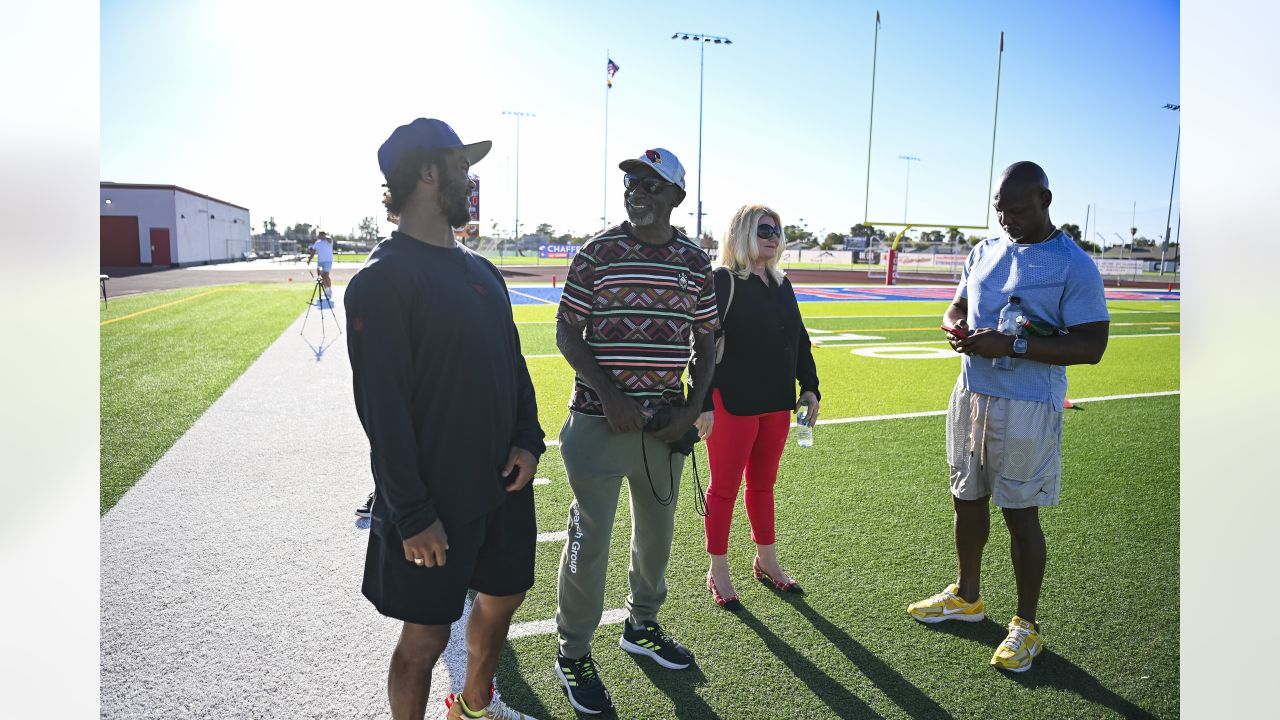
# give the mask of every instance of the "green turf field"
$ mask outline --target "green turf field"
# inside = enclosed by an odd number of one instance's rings
[[[1040,613],[1048,651],[1026,675],[1005,676],[987,665],[1017,602],[1008,556],[1008,535],[996,516],[984,566],[988,621],[959,627],[919,625],[905,616],[905,604],[941,590],[955,575],[941,416],[819,426],[815,448],[803,450],[791,443],[784,455],[778,490],[779,548],[785,564],[811,592],[802,599],[780,596],[750,577],[752,545],[740,502],[730,543],[735,583],[746,610],[734,616],[713,605],[703,585],[707,562],[687,471],[663,617],[669,630],[699,654],[698,668],[675,674],[617,648],[618,625],[601,628],[594,652],[622,717],[670,718],[875,717],[993,717],[1015,708],[1026,717],[1176,716],[1178,712],[1178,612],[1175,604],[1153,608],[1148,597],[1153,587],[1176,595],[1178,579],[1178,397],[1168,396],[1083,403],[1066,415],[1063,504],[1042,514],[1050,556]],[[824,393],[823,418],[832,419],[943,410],[959,368],[955,354],[912,360],[857,355],[854,350],[897,345],[907,350],[947,349],[936,327],[946,303],[885,302],[881,303],[808,303],[803,308],[808,328],[870,339],[823,342],[815,351]],[[1111,344],[1102,364],[1068,369],[1072,399],[1178,390],[1179,305],[1171,302],[1114,302]],[[500,671],[503,692],[513,705],[540,718],[573,718],[551,670],[554,636],[515,639]],[[553,439],[561,425],[572,374],[555,352],[552,306],[519,306],[516,310],[526,355],[539,392],[541,422]],[[539,531],[564,530],[570,496],[558,451],[547,453],[540,472],[553,482],[538,489]],[[560,541],[540,545],[537,582],[515,622],[553,618]],[[620,501],[605,608],[624,606],[629,525],[625,490]],[[1126,608],[1152,613],[1135,639]],[[1112,649],[1122,636],[1139,645],[1120,656]],[[705,488],[706,460],[699,458]]]
[[[782,596],[750,578],[750,532],[740,503],[735,518],[729,559],[745,610],[733,615],[713,605],[703,583],[707,564],[690,471],[680,495],[664,625],[700,659],[689,671],[669,672],[617,648],[618,624],[601,627],[594,651],[621,717],[699,719],[911,717],[1176,717],[1179,712],[1179,612],[1177,603],[1153,601],[1153,597],[1177,597],[1179,586],[1179,396],[1084,401],[1064,419],[1065,472],[1061,506],[1042,512],[1050,556],[1039,613],[1047,649],[1029,673],[1005,676],[987,665],[1017,602],[1008,556],[1008,535],[996,515],[984,563],[988,619],[980,624],[923,626],[905,616],[905,605],[941,590],[955,575],[941,415],[820,425],[811,450],[789,444],[780,469],[777,507],[780,558],[810,592],[802,598]],[[104,513],[300,312],[296,295],[279,286],[230,286],[123,298],[110,304],[111,319],[189,297],[194,299],[102,326],[102,480]],[[806,303],[803,308],[822,382],[825,421],[943,410],[960,364],[936,329],[946,303],[928,302]],[[1113,302],[1111,343],[1102,364],[1069,368],[1071,399],[1178,391],[1180,313],[1176,302]],[[575,717],[552,673],[553,633],[515,638],[504,652],[498,680],[508,702],[543,720]],[[514,308],[549,441],[557,438],[573,375],[554,347],[553,305]],[[539,532],[563,531],[571,497],[557,447],[545,454],[538,475],[552,480],[536,490]],[[555,574],[562,541],[539,545],[536,582],[514,622],[545,621],[555,616]],[[621,608],[625,597],[629,517],[623,490],[604,608]],[[698,463],[705,488],[706,460],[699,447]]]
[[[115,298],[100,309],[100,392],[100,512],[107,512],[201,415],[306,308],[294,286],[275,284],[243,284],[159,292]]]

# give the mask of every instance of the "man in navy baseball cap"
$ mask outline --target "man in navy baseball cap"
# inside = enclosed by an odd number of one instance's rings
[[[489,153],[491,142],[466,144],[441,120],[421,118],[396,129],[378,151],[379,165],[386,178],[384,204],[397,229],[377,245],[346,288],[347,342],[356,410],[369,442],[375,491],[368,512],[371,522],[361,591],[379,613],[404,622],[388,671],[388,697],[393,720],[422,720],[426,711],[433,670],[474,590],[467,627],[467,665],[461,692],[446,697],[448,719],[533,720],[506,705],[494,688],[494,678],[512,617],[533,585],[538,532],[531,481],[545,447],[532,381],[522,355],[503,277],[490,261],[455,240],[454,230],[469,223],[470,166]]]
[[[386,180],[383,202],[390,222],[401,224],[401,212],[419,189],[425,190],[416,197],[438,207],[450,228],[464,227],[470,219],[469,195],[471,183],[467,173],[470,167],[486,156],[492,147],[492,141],[464,144],[453,129],[441,119],[419,118],[395,129],[378,150],[379,166]],[[431,232],[411,221],[411,228],[401,227],[401,231],[429,243],[438,238],[422,236],[421,232]],[[447,246],[452,246],[453,238],[451,232],[448,236],[440,239]]]
[[[379,165],[384,177],[390,177],[401,159],[407,151],[418,149],[422,150],[461,148],[468,164],[474,165],[486,156],[492,147],[492,141],[487,140],[464,145],[456,133],[445,121],[431,118],[418,118],[410,123],[398,127],[378,150]]]

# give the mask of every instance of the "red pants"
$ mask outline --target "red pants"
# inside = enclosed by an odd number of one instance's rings
[[[773,490],[781,456],[785,446],[790,425],[790,412],[786,410],[750,416],[735,416],[725,410],[718,391],[713,392],[714,412],[714,426],[707,442],[711,478],[706,492],[707,515],[704,519],[707,552],[712,555],[727,555],[730,526],[739,488],[745,471],[746,481],[745,503],[753,542],[759,545],[772,545],[775,541],[775,506]]]

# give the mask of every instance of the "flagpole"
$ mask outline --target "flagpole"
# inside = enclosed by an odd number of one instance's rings
[[[604,175],[603,190],[602,213],[602,230],[608,228],[607,217],[608,196],[607,185],[607,181],[609,174],[609,167],[607,154],[608,150],[608,129],[609,99],[611,92],[611,84],[607,76],[604,121]],[[608,65],[611,61],[610,53],[607,48],[606,53],[606,73],[608,77]]]
[[[998,112],[1003,49],[1004,32],[1002,31],[1000,35],[995,103],[995,109],[993,121],[993,136],[992,143],[991,162],[989,170],[989,187],[986,202],[987,212],[986,227],[990,227],[991,194],[994,170],[994,162],[996,135],[996,131],[998,120]]]
[[[880,25],[880,15],[878,9],[876,13],[875,31],[873,45],[873,69],[871,87],[870,111],[868,135],[867,167],[864,200],[864,225],[869,220],[869,183],[871,163],[871,154],[872,132],[874,116],[874,106],[876,71],[876,63],[878,51],[878,32]]]

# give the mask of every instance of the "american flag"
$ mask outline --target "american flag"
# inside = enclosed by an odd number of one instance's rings
[[[608,58],[606,69],[607,77],[606,79],[608,88],[612,88],[612,78],[617,73],[620,68],[615,62]]]

